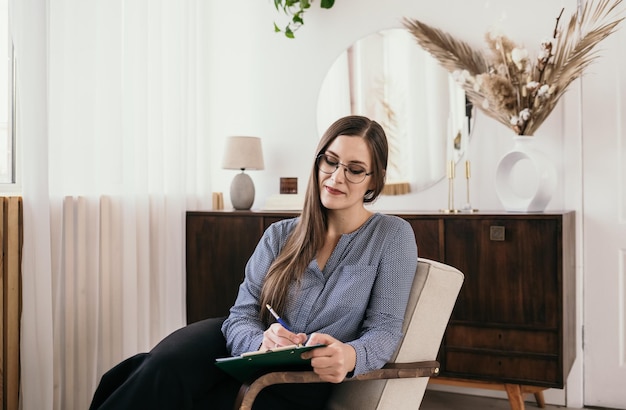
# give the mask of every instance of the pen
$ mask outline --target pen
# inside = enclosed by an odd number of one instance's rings
[[[269,304],[265,304],[267,308],[274,317],[278,323],[279,323],[287,330],[291,332],[293,332],[288,326],[285,322],[273,309]]]

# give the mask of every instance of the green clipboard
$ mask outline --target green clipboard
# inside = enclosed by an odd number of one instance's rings
[[[325,345],[320,344],[309,346],[287,346],[263,352],[259,351],[245,353],[239,356],[223,358],[218,358],[215,363],[220,369],[241,381],[245,382],[260,375],[271,371],[294,370],[311,370],[310,359],[305,360],[301,358],[301,354],[305,352]]]

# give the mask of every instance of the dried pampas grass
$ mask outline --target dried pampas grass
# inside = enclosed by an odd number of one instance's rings
[[[445,68],[452,73],[463,88],[471,102],[486,114],[514,130],[519,135],[532,135],[547,118],[571,83],[582,75],[584,71],[598,56],[596,46],[617,29],[623,18],[618,16],[622,0],[600,0],[586,2],[584,7],[572,14],[564,30],[560,28],[561,13],[557,18],[551,38],[541,43],[535,58],[530,58],[527,50],[500,33],[487,33],[486,42],[490,50],[486,53],[440,30],[414,19],[405,18],[402,23],[414,36],[418,44],[430,53]]]

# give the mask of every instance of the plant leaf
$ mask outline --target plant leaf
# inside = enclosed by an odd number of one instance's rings
[[[292,19],[293,23],[300,24],[300,25],[304,23],[304,22],[302,18],[303,11],[300,11],[293,15]]]
[[[304,12],[311,7],[312,0],[274,0],[274,6],[279,12],[281,11],[288,16],[291,16],[291,21],[287,26],[284,32],[286,37],[290,38],[294,38],[294,32],[304,24],[303,17]],[[335,0],[322,0],[321,5],[322,8],[331,8],[334,4]],[[279,32],[283,31],[275,25],[275,32]]]

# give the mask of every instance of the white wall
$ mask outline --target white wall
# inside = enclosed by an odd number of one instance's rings
[[[485,32],[500,21],[509,37],[532,49],[544,38],[549,37],[561,7],[566,6],[566,18],[575,10],[576,1],[455,0],[432,2],[408,0],[338,0],[332,10],[321,10],[317,0],[305,17],[305,24],[292,40],[273,32],[273,21],[285,21],[275,10],[271,1],[245,0],[211,2],[210,15],[204,16],[214,35],[207,41],[206,57],[211,61],[210,83],[212,106],[207,115],[210,125],[210,152],[206,153],[207,160],[212,162],[210,190],[224,192],[226,208],[230,206],[228,190],[235,171],[224,171],[220,167],[225,137],[231,134],[262,136],[266,170],[250,172],[258,191],[253,208],[262,208],[267,197],[279,193],[279,177],[299,177],[299,192],[304,192],[316,142],[322,130],[316,130],[316,111],[318,92],[326,72],[340,52],[356,40],[380,29],[400,27],[402,17],[416,18],[476,45],[482,45]],[[557,164],[559,181],[548,210],[581,210],[580,121],[580,100],[579,83],[575,82],[555,111],[536,134],[537,143]],[[470,149],[473,164],[472,205],[481,210],[502,210],[494,189],[494,177],[497,160],[513,146],[512,133],[505,127],[479,113]],[[395,197],[381,197],[374,207],[381,210],[435,211],[447,206],[447,180],[424,192]],[[567,401],[570,406],[582,406],[582,359],[580,354],[568,381]],[[556,389],[547,393],[547,402],[564,405],[566,393]],[[464,178],[460,177],[456,184],[457,207],[461,205],[465,194]]]
[[[273,32],[272,22],[284,20],[269,1],[248,0],[235,2],[212,2],[212,11],[206,23],[211,25],[214,34],[207,47],[207,58],[211,60],[213,69],[210,73],[213,107],[209,112],[211,149],[207,156],[213,163],[211,190],[224,192],[226,207],[230,205],[228,189],[235,172],[220,169],[224,140],[227,135],[240,134],[258,135],[263,138],[266,170],[250,172],[257,190],[254,208],[261,208],[269,195],[278,194],[280,176],[298,176],[299,190],[304,191],[312,155],[320,132],[316,125],[316,108],[318,93],[326,72],[339,53],[359,38],[383,28],[400,27],[402,17],[416,18],[443,29],[471,43],[482,46],[484,32],[502,20],[508,35],[532,48],[551,33],[555,18],[564,3],[569,6],[566,16],[574,10],[575,1],[555,2],[552,8],[539,1],[521,3],[509,0],[495,2],[485,1],[449,0],[445,2],[423,2],[392,0],[383,2],[372,0],[341,0],[330,10],[322,10],[317,2],[305,16],[305,24],[292,40]],[[473,177],[472,204],[480,210],[501,210],[493,184],[496,162],[513,144],[507,128],[479,114],[472,144]],[[557,163],[560,177],[556,193],[547,209],[562,209],[566,207],[562,163],[563,120],[562,103],[538,132],[538,142]],[[443,181],[426,192],[399,197],[382,197],[375,206],[384,210],[437,210],[447,205],[447,182]],[[460,177],[456,184],[458,205],[465,194],[464,180]],[[565,98],[572,99],[571,92]]]

